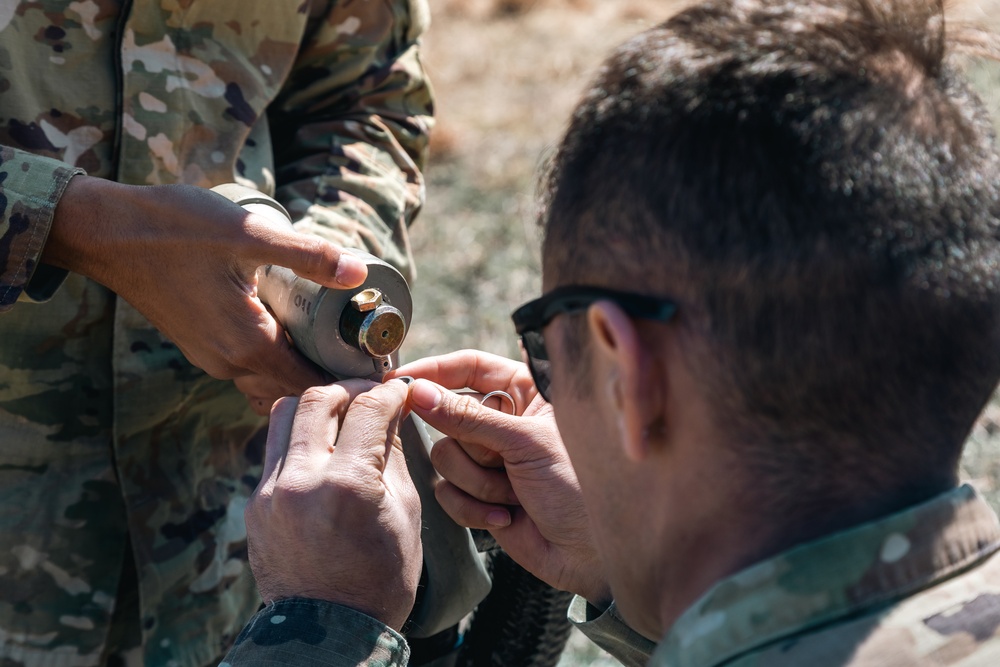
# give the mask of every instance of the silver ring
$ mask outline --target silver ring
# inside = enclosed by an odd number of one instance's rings
[[[488,393],[481,398],[481,404],[485,405],[485,402],[490,398],[495,396],[505,398],[510,402],[512,409],[511,415],[516,414],[516,404],[512,396],[507,392],[500,390],[496,390]]]

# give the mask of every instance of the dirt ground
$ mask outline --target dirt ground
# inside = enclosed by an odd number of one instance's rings
[[[609,50],[632,35],[663,20],[690,0],[431,0],[433,23],[424,41],[424,59],[437,92],[437,123],[427,175],[427,205],[411,231],[419,274],[414,287],[414,321],[403,352],[403,361],[469,347],[517,358],[518,352],[509,314],[520,303],[540,294],[539,238],[533,221],[535,184],[540,165],[553,148],[579,95]],[[579,635],[575,635],[560,667],[603,666],[618,664]],[[953,2],[950,17],[1000,23],[1000,0]]]

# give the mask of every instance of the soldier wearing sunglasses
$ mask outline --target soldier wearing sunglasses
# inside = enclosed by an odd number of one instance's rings
[[[578,595],[568,612],[581,629],[625,663],[680,666],[1000,665],[1000,522],[978,491],[957,481],[963,441],[1000,378],[1000,166],[990,118],[951,60],[958,43],[983,45],[980,35],[946,42],[941,2],[708,0],[628,42],[611,55],[579,105],[549,173],[539,219],[544,231],[543,296],[513,313],[527,364],[468,350],[412,363],[396,373],[417,377],[406,392],[394,381],[378,387],[446,434],[431,454],[442,477],[436,497],[458,523],[489,531],[510,556],[542,580]],[[485,407],[452,389],[508,393],[514,415]],[[382,520],[388,535],[407,535],[413,526]],[[249,525],[251,543],[269,533],[267,521]],[[333,426],[310,413],[317,435]]]

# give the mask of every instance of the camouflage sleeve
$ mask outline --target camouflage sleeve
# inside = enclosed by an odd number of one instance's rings
[[[55,159],[39,156],[10,147],[0,146],[0,313],[10,309],[20,297],[40,301],[50,297],[65,276],[65,272],[48,267],[39,267],[39,259],[48,236],[56,205],[72,175],[84,172]]]
[[[576,596],[572,601],[568,611],[569,620],[587,637],[627,667],[641,667],[648,664],[657,645],[634,630],[621,618],[614,603],[602,611],[592,606],[582,597]]]
[[[297,598],[282,600],[268,605],[256,614],[245,627],[219,667],[254,667],[262,665],[296,665],[302,667],[398,667],[406,666],[409,659],[409,648],[402,636],[372,617],[346,607],[317,600]]]
[[[421,171],[432,121],[432,92],[420,61],[418,38],[430,20],[426,0],[384,0],[374,1],[324,0],[312,3],[309,30],[288,82],[268,113],[274,139],[276,164],[276,198],[287,207],[300,230],[318,234],[344,246],[364,249],[397,266],[410,281],[414,275],[406,228],[423,204],[424,189]]]

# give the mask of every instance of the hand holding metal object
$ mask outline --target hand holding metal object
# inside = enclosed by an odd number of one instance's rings
[[[273,265],[262,266],[258,271],[258,296],[272,311],[301,353],[338,379],[365,378],[377,381],[394,366],[393,357],[404,341],[412,315],[412,301],[408,285],[399,271],[381,259],[361,250],[343,249],[364,261],[368,269],[368,277],[362,285],[352,289],[331,289],[300,277],[289,269]],[[236,184],[224,184],[212,190],[254,213],[268,217],[275,225],[291,227],[291,220],[286,210],[275,200],[255,190]]]
[[[378,381],[393,367],[395,357],[407,333],[412,314],[412,303],[409,288],[401,273],[385,261],[361,250],[343,249],[366,262],[369,275],[360,286],[344,290],[328,288],[300,277],[289,269],[274,265],[261,266],[257,271],[259,299],[267,304],[301,353],[339,380],[362,378]],[[455,524],[441,508],[433,494],[438,478],[428,456],[432,443],[421,420],[411,415],[400,424],[400,437],[409,474],[420,497],[424,576],[418,600],[407,621],[407,640],[429,637],[455,627],[489,593],[491,580],[468,529]],[[236,184],[225,184],[212,190],[254,213],[267,217],[276,226],[293,227],[288,213],[277,201],[255,190]]]

